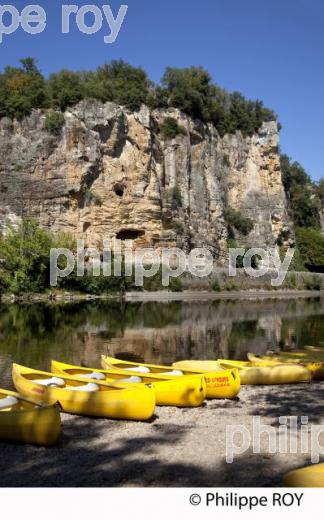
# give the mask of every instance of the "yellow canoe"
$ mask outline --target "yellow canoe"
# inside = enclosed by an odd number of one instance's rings
[[[206,384],[203,377],[185,377],[170,379],[165,376],[158,377],[153,374],[142,374],[139,376],[131,372],[120,370],[104,370],[88,368],[65,364],[57,361],[52,361],[51,368],[52,372],[68,376],[78,377],[88,381],[95,381],[99,380],[102,383],[118,383],[130,388],[141,388],[144,384],[151,383],[155,391],[156,404],[160,406],[195,407],[202,405],[206,396]]]
[[[300,359],[296,360],[287,359],[280,356],[258,356],[248,352],[247,356],[250,362],[252,362],[254,366],[277,366],[280,364],[296,364],[305,367],[311,372],[313,380],[324,381],[324,362],[313,362],[301,361]]]
[[[17,393],[0,389],[0,441],[18,442],[37,445],[47,446],[55,444],[60,436],[61,428],[61,420],[59,407],[55,405],[47,406],[41,406],[35,402],[27,400]]]
[[[262,357],[271,359],[278,358],[286,361],[297,362],[319,362],[324,361],[324,352],[320,351],[315,351],[306,350],[302,351],[295,351],[285,352],[287,351],[273,352],[269,353]]]
[[[250,362],[240,361],[222,360],[218,360],[219,364],[225,368],[232,368],[236,367],[240,372],[242,384],[253,385],[267,385],[290,384],[308,382],[311,380],[312,376],[309,370],[302,366],[294,364],[286,364],[271,366],[262,366],[256,367]]]
[[[12,376],[15,387],[19,393],[43,404],[59,403],[61,409],[68,413],[91,416],[106,417],[116,419],[147,420],[152,417],[155,407],[155,393],[153,387],[144,384],[141,388],[125,388],[121,385],[112,386],[98,382],[94,383],[88,383],[81,378],[59,375],[27,368],[13,363]]]
[[[282,384],[309,381],[311,376],[307,370],[302,367],[299,367],[295,365],[290,366],[284,365],[284,369],[278,366],[270,367],[255,367],[252,363],[241,361],[235,361],[218,359],[217,361],[188,361],[186,365],[199,370],[216,370],[218,366],[227,369],[237,369],[239,372],[242,385],[267,385]]]
[[[219,366],[215,369],[207,370],[203,370],[184,367],[180,368],[177,363],[171,366],[158,365],[139,363],[135,363],[121,360],[107,356],[101,356],[101,362],[102,368],[110,370],[112,369],[132,371],[133,374],[140,375],[144,372],[158,376],[162,376],[172,380],[179,379],[179,376],[203,376],[206,383],[206,397],[212,399],[232,399],[240,392],[240,379],[238,371],[234,369],[224,370]],[[180,370],[180,373],[175,373]]]
[[[319,488],[324,487],[324,463],[316,464],[309,466],[296,470],[290,472],[284,477],[283,482],[283,487],[296,487],[309,488],[307,487]]]

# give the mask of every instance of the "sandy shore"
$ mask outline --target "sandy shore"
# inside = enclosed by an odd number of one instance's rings
[[[310,425],[324,424],[324,382],[298,385],[270,387],[243,387],[239,398],[232,401],[220,400],[208,401],[204,407],[195,409],[157,408],[155,418],[148,423],[125,422],[63,415],[63,431],[60,443],[53,448],[41,448],[0,443],[0,486],[194,486],[280,486],[282,477],[287,471],[310,463],[310,454],[301,454],[298,434],[298,454],[269,454],[266,435],[262,437],[260,454],[249,451],[236,457],[231,465],[225,462],[225,425],[244,425],[251,433],[253,416],[261,416],[262,424],[278,427],[279,416],[308,416]],[[319,439],[324,447],[324,433]]]

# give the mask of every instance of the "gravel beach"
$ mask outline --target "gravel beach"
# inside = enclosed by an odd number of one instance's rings
[[[252,433],[253,416],[260,416],[262,426],[274,426],[278,433],[279,417],[293,416],[297,417],[308,416],[310,428],[324,423],[323,401],[324,397],[324,383],[313,383],[308,384],[275,386],[243,387],[239,397],[233,401],[223,400],[207,401],[203,407],[195,409],[180,409],[165,407],[157,407],[155,416],[149,423],[141,423],[62,415],[62,436],[58,446],[45,448],[0,443],[0,470],[2,487],[59,486],[65,487],[96,486],[153,486],[196,487],[249,486],[253,487],[280,486],[283,475],[289,470],[310,464],[310,453],[301,454],[299,426],[296,435],[291,432],[297,443],[297,453],[269,453],[267,435],[262,434],[260,453],[255,453],[250,449],[240,455],[235,456],[232,465],[225,461],[226,443],[226,425],[237,425],[245,427]],[[320,443],[324,446],[324,433],[319,436]],[[240,443],[240,438],[235,436],[235,442]]]

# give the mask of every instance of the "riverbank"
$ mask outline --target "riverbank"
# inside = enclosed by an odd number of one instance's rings
[[[310,426],[324,424],[323,400],[324,396],[324,383],[313,383],[287,386],[258,387],[244,386],[238,399],[232,401],[222,400],[207,401],[205,406],[195,409],[157,408],[155,418],[147,423],[140,423],[80,417],[63,414],[63,433],[59,445],[51,448],[39,448],[31,446],[19,446],[0,443],[0,458],[1,486],[62,486],[98,486],[102,487],[143,486],[193,486],[220,487],[225,486],[250,487],[280,486],[283,475],[289,470],[310,464],[310,454],[300,454],[300,430],[297,434],[298,454],[269,454],[266,435],[262,436],[260,453],[253,453],[251,449],[245,453],[237,456],[232,464],[227,464],[225,459],[226,443],[226,425],[243,426],[251,433],[253,416],[261,417],[262,424],[278,428],[279,416],[308,416]],[[319,441],[323,445],[324,438],[322,434]]]
[[[228,300],[255,300],[278,299],[284,300],[295,299],[304,299],[324,297],[324,291],[299,291],[293,290],[277,291],[263,291],[248,290],[244,291],[223,292],[201,291],[185,291],[178,293],[165,291],[147,292],[127,292],[124,297],[127,302],[161,302],[184,301],[205,301]]]
[[[39,303],[44,302],[53,303],[83,302],[81,301],[112,301],[116,300],[130,302],[161,302],[184,301],[205,301],[228,300],[240,300],[293,299],[301,299],[316,298],[324,296],[324,290],[320,291],[292,290],[258,290],[224,291],[218,292],[214,291],[192,290],[187,290],[176,292],[158,290],[160,291],[137,291],[122,293],[98,294],[100,295],[83,294],[70,292],[53,294],[51,293],[31,293],[20,295],[1,295],[0,299],[1,303],[9,304],[12,303]]]

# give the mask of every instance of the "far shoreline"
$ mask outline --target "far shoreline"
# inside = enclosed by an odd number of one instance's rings
[[[189,302],[210,301],[233,301],[238,300],[242,301],[273,300],[311,299],[324,297],[324,290],[319,291],[295,290],[253,290],[231,291],[201,291],[187,290],[176,292],[159,290],[157,291],[135,291],[120,293],[99,294],[97,295],[68,292],[64,293],[46,293],[40,294],[30,293],[21,295],[7,294],[1,296],[0,300],[2,304],[16,304],[49,303],[53,304],[64,303],[73,303],[97,301],[123,301],[129,303],[147,303]]]

